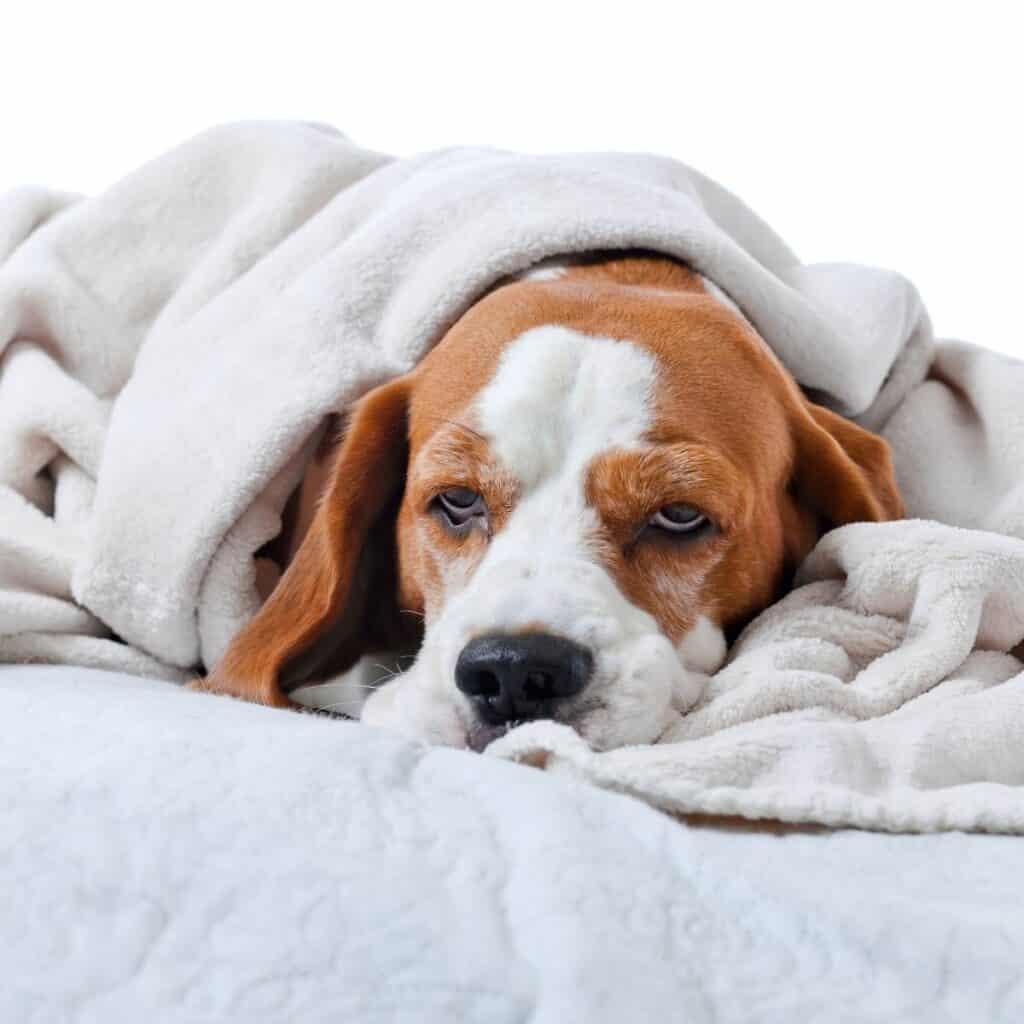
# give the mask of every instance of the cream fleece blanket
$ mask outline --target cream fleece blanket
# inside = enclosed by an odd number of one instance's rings
[[[95,199],[21,189],[0,202],[0,659],[69,662],[179,679],[214,661],[257,605],[254,554],[279,529],[280,511],[324,418],[378,382],[409,369],[467,306],[499,279],[548,256],[604,248],[645,247],[681,258],[727,291],[813,397],[883,433],[893,444],[897,473],[913,522],[846,527],[825,538],[803,567],[800,588],[752,624],[698,706],[660,746],[594,755],[571,732],[541,723],[515,730],[492,750],[631,792],[663,807],[910,830],[954,828],[1024,831],[1024,665],[1009,653],[1024,639],[1024,365],[966,345],[936,345],[914,286],[897,274],[843,264],[804,266],[758,217],[714,182],[667,158],[618,154],[535,157],[461,148],[399,160],[366,151],[321,125],[252,123],[214,129],[151,163]]]

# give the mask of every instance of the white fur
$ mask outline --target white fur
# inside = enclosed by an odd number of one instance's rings
[[[556,280],[565,276],[567,269],[565,262],[558,258],[541,261],[516,275],[516,280],[528,280],[541,281]]]
[[[651,404],[657,371],[654,357],[635,345],[606,338],[587,337],[562,326],[543,326],[526,332],[508,347],[491,382],[482,390],[476,405],[477,425],[490,441],[492,452],[530,494],[542,484],[572,478],[572,492],[582,504],[582,471],[600,453],[612,448],[636,447],[651,425]]]
[[[693,627],[683,638],[677,646],[677,653],[684,664],[689,668],[707,674],[715,673],[723,665],[727,651],[727,646],[724,634],[721,628],[713,623],[705,616],[701,614]]]
[[[402,668],[392,655],[384,653],[364,655],[354,666],[329,681],[302,686],[289,693],[290,698],[299,705],[333,712],[355,718],[359,717],[368,694],[390,677],[397,676]]]
[[[491,382],[482,390],[474,409],[474,426],[489,438],[493,455],[520,483],[520,499],[507,525],[494,538],[478,569],[460,590],[448,593],[438,616],[428,616],[424,646],[413,668],[369,698],[362,719],[442,742],[465,741],[473,713],[454,685],[454,667],[460,651],[472,637],[489,632],[513,631],[536,624],[588,647],[595,656],[595,675],[582,694],[566,707],[567,720],[597,749],[654,741],[669,724],[672,706],[690,706],[698,695],[700,681],[688,672],[652,617],[626,600],[594,552],[589,538],[597,526],[596,512],[585,503],[585,470],[602,451],[642,446],[650,424],[657,369],[653,356],[628,342],[585,336],[561,326],[546,326],[526,332],[508,347]]]

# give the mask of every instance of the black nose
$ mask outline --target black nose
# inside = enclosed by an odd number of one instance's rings
[[[593,667],[593,658],[588,650],[568,639],[544,633],[528,633],[516,635],[486,634],[469,642],[459,656],[455,671],[457,688],[471,699],[480,717],[491,725],[517,720],[550,716],[555,704],[580,692],[588,683]]]

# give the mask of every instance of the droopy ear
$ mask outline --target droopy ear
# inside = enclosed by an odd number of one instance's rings
[[[259,612],[235,638],[217,667],[195,687],[266,704],[288,707],[287,692],[317,673],[336,674],[351,666],[363,652],[386,647],[395,619],[394,516],[402,493],[407,459],[407,413],[409,378],[401,378],[374,389],[356,404],[311,525],[295,557]]]
[[[901,518],[904,514],[903,504],[897,488],[889,446],[885,440],[824,407],[803,400],[795,428],[797,449],[794,483],[798,498],[818,516],[819,532],[848,523],[860,521],[883,521]]]

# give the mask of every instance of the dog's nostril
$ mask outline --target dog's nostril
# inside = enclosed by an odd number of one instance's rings
[[[593,667],[593,658],[589,650],[566,638],[542,633],[511,635],[493,634],[479,637],[469,642],[459,656],[455,671],[457,688],[472,700],[479,715],[493,723],[552,715],[555,704],[579,693],[589,681]]]
[[[523,695],[526,699],[540,701],[552,697],[552,679],[549,674],[537,671],[526,673],[523,688]]]
[[[490,698],[498,696],[500,692],[500,685],[498,677],[492,672],[484,670],[477,673],[471,684],[474,695]]]

